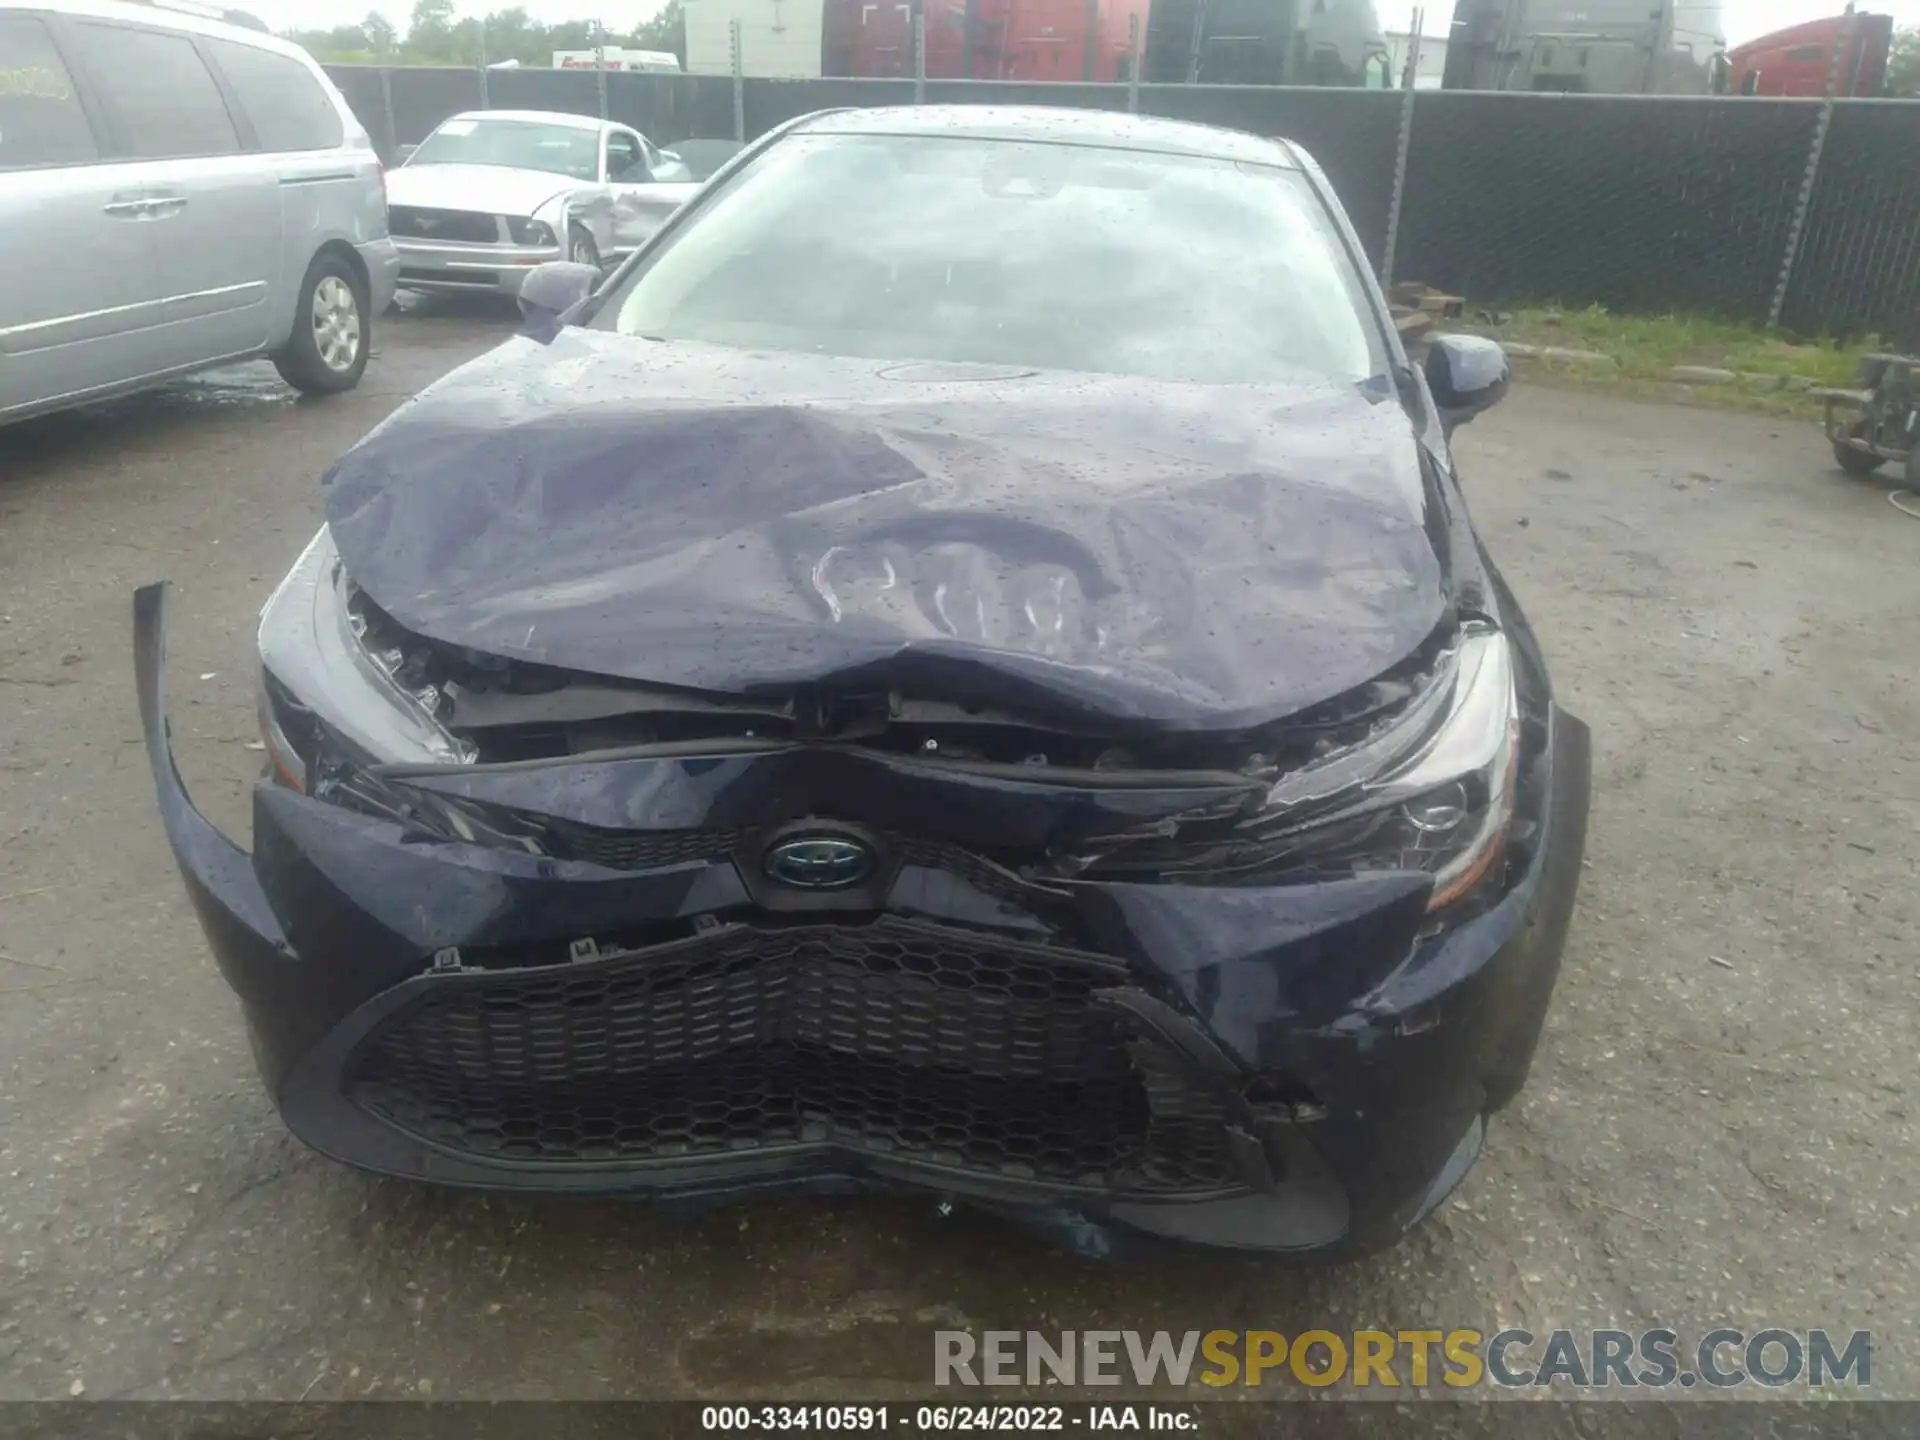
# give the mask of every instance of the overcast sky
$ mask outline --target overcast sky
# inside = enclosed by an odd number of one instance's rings
[[[1840,13],[1846,0],[1725,0],[1724,13],[1729,41],[1734,44],[1786,26]],[[248,7],[275,30],[305,27],[325,27],[356,22],[367,14],[371,0],[253,0]],[[665,0],[522,0],[529,15],[547,22],[598,17],[610,30],[627,31],[656,12]],[[1898,25],[1920,25],[1920,0],[1881,0],[1861,6],[1863,10],[1893,14]],[[1389,30],[1407,28],[1413,8],[1412,0],[1376,0],[1382,25]],[[1451,0],[1428,0],[1424,29],[1427,34],[1445,34],[1452,9]],[[505,7],[507,0],[456,0],[458,13],[463,16]],[[374,5],[403,29],[412,4],[383,0]]]

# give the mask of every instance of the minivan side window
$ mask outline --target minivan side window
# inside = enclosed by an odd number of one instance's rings
[[[308,69],[295,59],[246,44],[210,38],[205,42],[248,118],[264,152],[308,151],[336,148],[344,141],[343,125],[334,104]]]
[[[127,156],[143,159],[179,158],[233,154],[240,150],[238,135],[219,89],[191,40],[183,35],[128,28],[106,23],[75,21],[72,27],[85,56],[83,63],[97,91],[105,93],[120,120]]]
[[[26,15],[0,15],[0,171],[85,163],[98,159],[98,147],[72,80],[42,20]]]

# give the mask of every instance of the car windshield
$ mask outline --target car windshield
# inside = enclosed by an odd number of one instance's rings
[[[446,121],[412,153],[407,165],[438,164],[484,165],[550,172],[584,180],[597,179],[598,133],[590,128],[526,120],[457,118]]]
[[[1200,383],[1359,382],[1385,369],[1356,276],[1325,207],[1301,172],[1274,166],[1092,146],[950,137],[811,135],[780,142],[725,185],[597,307],[594,326],[652,338],[854,357],[1047,368]]]

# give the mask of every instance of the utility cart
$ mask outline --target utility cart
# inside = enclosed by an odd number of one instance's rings
[[[1910,354],[1873,354],[1863,358],[1859,389],[1824,389],[1813,392],[1824,401],[1826,433],[1840,468],[1850,474],[1864,476],[1889,463],[1901,465],[1906,487],[1920,491],[1920,358]]]

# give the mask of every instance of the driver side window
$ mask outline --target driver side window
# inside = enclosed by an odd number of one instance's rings
[[[632,183],[648,181],[650,172],[636,137],[628,133],[610,131],[607,142],[607,173],[609,181]]]

